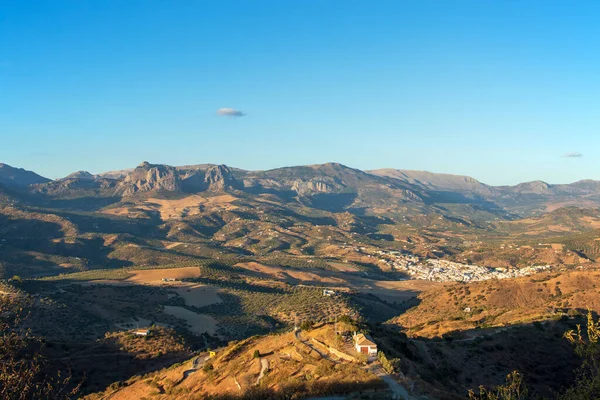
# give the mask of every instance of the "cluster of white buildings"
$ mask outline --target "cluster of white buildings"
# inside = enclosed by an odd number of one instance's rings
[[[533,266],[517,269],[494,268],[460,263],[438,259],[426,259],[422,260],[417,256],[395,252],[378,251],[377,253],[381,260],[390,266],[392,270],[404,272],[411,276],[414,279],[418,279],[443,282],[450,281],[460,281],[464,282],[494,279],[504,279],[530,275],[552,268],[548,265]]]

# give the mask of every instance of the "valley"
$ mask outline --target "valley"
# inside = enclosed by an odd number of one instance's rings
[[[334,163],[251,172],[222,165],[170,166],[145,162],[132,169],[101,174],[78,172],[54,181],[4,164],[0,165],[0,272],[3,301],[28,315],[17,325],[43,344],[40,351],[51,371],[71,371],[71,385],[80,384],[78,395],[89,399],[146,397],[151,398],[285,398],[291,390],[307,397],[336,395],[387,398],[407,393],[410,398],[463,399],[471,388],[500,385],[507,374],[517,369],[532,379],[530,389],[543,397],[568,385],[579,360],[560,333],[581,322],[586,310],[600,311],[597,294],[600,247],[600,185],[586,181],[562,186],[535,182],[509,187],[491,187],[468,177],[398,170],[362,171]],[[382,355],[369,361],[354,350],[347,334],[356,331],[370,334]],[[515,354],[516,347],[542,342],[528,360]],[[548,352],[560,353],[563,365],[552,364]],[[466,373],[460,362],[479,372]]]

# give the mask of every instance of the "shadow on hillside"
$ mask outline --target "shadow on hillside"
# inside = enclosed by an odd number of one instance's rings
[[[272,188],[265,188],[260,185],[249,187],[245,187],[242,191],[254,195],[266,194],[273,195],[280,198],[284,202],[295,202],[295,198],[297,194],[295,190],[279,190]]]
[[[262,308],[255,303],[251,307],[259,309],[252,312],[245,307],[240,296],[236,294],[220,292],[219,295],[223,302],[209,305],[200,308],[192,307],[187,307],[198,313],[210,314],[218,318],[219,322],[218,332],[223,337],[240,340],[255,335],[266,334],[284,326],[283,322],[267,314],[268,310],[271,305],[267,300],[257,297],[254,301],[261,301],[265,302]],[[259,291],[252,291],[253,288],[239,289],[244,290],[250,293],[250,297],[253,293],[272,294],[285,294],[283,293],[271,293]]]
[[[334,218],[330,217],[308,216],[300,214],[288,209],[280,209],[275,212],[275,215],[291,218],[303,222],[308,223],[312,225],[333,226],[337,226],[338,224]]]
[[[373,396],[378,392],[383,392],[387,390],[387,385],[382,381],[378,379],[371,379],[371,380],[360,382],[351,381],[345,382],[321,381],[314,381],[310,383],[304,383],[284,384],[280,389],[257,387],[252,387],[244,393],[239,395],[229,394],[217,395],[213,395],[209,398],[216,400],[247,400],[280,399],[318,397],[330,396],[334,397],[343,396],[347,396],[352,394],[357,395],[361,398]]]
[[[579,367],[581,361],[563,335],[567,330],[576,329],[577,324],[586,324],[582,318],[576,318],[485,329],[473,329],[446,335],[442,338],[430,339],[423,338],[409,339],[396,327],[388,325],[374,326],[372,333],[380,347],[389,357],[402,359],[402,372],[408,375],[420,375],[425,381],[435,384],[441,384],[457,395],[466,396],[468,389],[476,389],[480,384],[489,387],[503,384],[507,374],[513,371],[520,371],[532,396],[548,397],[572,383],[574,378],[574,370]]]
[[[23,243],[32,242],[45,242],[64,237],[65,235],[60,224],[56,222],[42,220],[34,218],[29,218],[11,217],[4,214],[0,214],[0,236],[3,244]]]
[[[84,211],[96,211],[109,205],[117,203],[121,200],[119,197],[101,197],[90,196],[86,197],[83,197],[71,199],[44,199],[41,204],[46,207],[58,209],[64,209]]]
[[[82,232],[111,234],[109,233],[122,234],[143,235],[147,237],[165,238],[166,234],[158,230],[155,231],[151,230],[163,222],[159,218],[151,219],[135,219],[117,216],[113,216],[95,213],[83,213],[60,211],[53,211],[50,213],[67,219],[77,226],[78,230]],[[45,211],[37,211],[42,213]]]
[[[411,308],[419,305],[422,301],[417,297],[412,297],[400,302],[388,302],[373,294],[369,293],[354,293],[350,298],[351,304],[356,308],[368,324],[380,324],[402,314]]]
[[[303,197],[303,202],[315,208],[331,212],[342,212],[355,201],[358,193],[320,193],[307,197]]]
[[[426,205],[430,205],[438,203],[461,204],[473,204],[481,206],[489,210],[499,210],[500,208],[498,205],[486,199],[476,195],[472,196],[466,196],[463,194],[457,192],[443,191],[428,191],[429,196],[423,196],[423,199]]]
[[[54,254],[66,257],[74,257],[87,260],[87,264],[91,266],[102,266],[102,268],[119,268],[133,265],[132,261],[121,260],[109,257],[113,249],[104,245],[104,240],[101,238],[93,238],[89,239],[83,238],[78,238],[75,242],[71,243],[63,242],[56,243],[52,248],[47,250]]]
[[[75,268],[66,268],[58,266],[57,264],[48,260],[38,259],[33,255],[26,253],[19,249],[11,248],[4,246],[0,246],[0,279],[7,279],[17,275],[24,278],[46,275],[50,275],[62,272],[75,272]]]
[[[114,382],[124,381],[135,375],[141,375],[158,370],[189,358],[190,354],[185,352],[175,353],[168,353],[158,356],[148,357],[144,352],[132,350],[126,351],[121,344],[114,340],[104,340],[100,345],[93,342],[83,346],[76,344],[72,345],[54,344],[48,341],[46,355],[51,361],[55,365],[70,369],[73,375],[72,382],[77,383],[82,381],[81,394],[103,391]]]
[[[2,232],[0,246],[0,260],[8,264],[10,273],[26,277],[31,276],[52,274],[58,272],[68,272],[76,268],[66,268],[62,266],[69,258],[73,261],[89,260],[93,262],[97,262],[116,267],[125,265],[115,260],[108,259],[109,249],[105,248],[102,239],[71,238],[67,240],[61,224],[34,218],[9,218],[4,215],[0,215],[0,232]]]

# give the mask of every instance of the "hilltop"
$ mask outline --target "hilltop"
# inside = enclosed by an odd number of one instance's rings
[[[176,397],[180,399],[192,399],[202,397],[221,399],[242,398],[246,399],[271,398],[288,398],[293,394],[294,398],[334,395],[349,395],[367,392],[371,398],[389,398],[387,385],[377,376],[362,366],[365,361],[357,354],[347,356],[347,360],[328,353],[327,346],[344,347],[335,336],[332,324],[307,332],[291,332],[283,334],[252,337],[229,345],[216,351],[216,355],[211,358],[206,352],[179,365],[143,376],[138,376],[109,388],[105,393],[87,396],[90,400],[109,395],[113,399],[143,398],[166,399]]]

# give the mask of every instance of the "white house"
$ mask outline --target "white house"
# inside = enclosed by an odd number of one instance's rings
[[[359,353],[366,354],[370,356],[377,356],[377,346],[369,335],[359,334],[355,333],[353,337],[354,341],[355,350]]]
[[[328,289],[324,289],[323,292],[323,296],[331,296],[335,294],[335,291],[333,290]]]
[[[133,333],[137,336],[148,336],[150,332],[149,330],[137,330]]]

